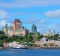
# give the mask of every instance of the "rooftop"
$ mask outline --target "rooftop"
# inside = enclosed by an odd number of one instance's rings
[[[15,18],[14,23],[18,22],[19,23],[23,23],[19,20],[21,19],[16,19]]]

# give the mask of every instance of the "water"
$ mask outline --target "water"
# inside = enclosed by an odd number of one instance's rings
[[[35,49],[31,50],[27,49],[23,50],[19,49],[12,49],[8,50],[0,50],[0,56],[60,56],[60,49]]]

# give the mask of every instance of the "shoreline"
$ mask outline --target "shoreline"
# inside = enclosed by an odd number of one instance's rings
[[[60,47],[26,47],[28,48],[23,48],[26,49],[60,49]],[[0,50],[7,49],[5,50],[10,49],[24,49],[22,48],[10,48],[0,47]]]
[[[60,47],[29,47],[26,49],[60,49]]]

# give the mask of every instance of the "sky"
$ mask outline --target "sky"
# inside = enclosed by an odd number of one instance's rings
[[[7,25],[12,26],[12,23],[16,17],[17,18],[20,19],[22,23],[22,27],[23,26],[31,31],[32,24],[34,23],[37,27],[38,32],[43,33],[47,32],[50,28],[51,31],[55,31],[54,30],[59,33],[60,33],[60,0],[0,0],[0,29],[1,29],[6,25],[4,24],[9,24]]]

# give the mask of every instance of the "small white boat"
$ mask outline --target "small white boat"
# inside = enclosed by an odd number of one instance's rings
[[[28,48],[23,45],[18,45],[17,47],[13,47],[13,49],[26,49]]]

